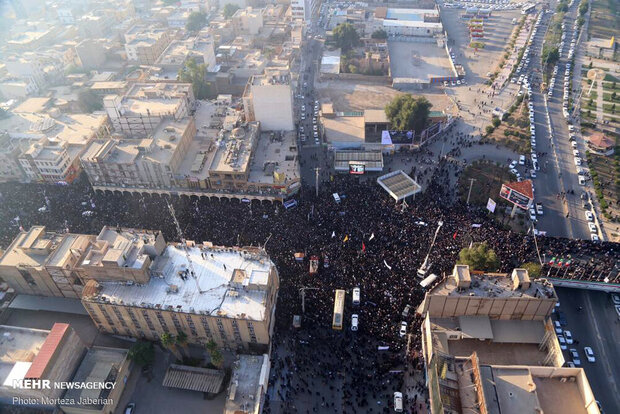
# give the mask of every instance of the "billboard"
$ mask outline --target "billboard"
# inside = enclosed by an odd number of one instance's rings
[[[382,133],[382,145],[403,144],[413,144],[413,140],[415,135],[415,131],[413,131],[384,130]]]
[[[355,175],[363,175],[365,172],[365,164],[361,163],[351,162],[349,164],[349,173]]]
[[[510,187],[510,183],[506,184],[502,184],[502,186],[499,195],[500,197],[505,199],[520,208],[527,210],[531,204],[533,200],[528,196],[520,192],[515,189]],[[521,184],[520,182],[516,184]]]

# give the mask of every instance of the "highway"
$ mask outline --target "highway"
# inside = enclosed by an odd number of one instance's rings
[[[556,288],[561,310],[566,315],[567,325],[564,329],[570,330],[574,339],[579,342],[567,347],[577,349],[589,382],[596,399],[600,402],[605,413],[620,413],[620,346],[620,322],[608,293],[597,291],[566,288]],[[594,351],[596,362],[592,363],[587,362],[583,349],[586,346],[590,346]],[[568,353],[564,351],[565,359],[570,360]],[[579,306],[583,310],[578,310]]]

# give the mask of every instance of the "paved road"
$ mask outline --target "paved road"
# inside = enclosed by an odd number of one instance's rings
[[[561,306],[560,309],[565,313],[568,324],[567,328],[579,343],[569,346],[577,349],[595,397],[601,404],[605,413],[620,413],[620,346],[620,323],[611,302],[609,294],[604,292],[565,288],[556,288]],[[597,359],[595,363],[588,363],[583,350],[584,346],[591,346]],[[576,307],[583,307],[583,311],[578,311]],[[565,351],[565,359],[570,359]]]

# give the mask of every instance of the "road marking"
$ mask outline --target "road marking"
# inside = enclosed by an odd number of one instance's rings
[[[590,294],[585,295],[586,301],[586,305],[588,308],[588,315],[592,321],[595,332],[600,344],[600,351],[603,357],[602,361],[604,365],[609,381],[613,388],[614,393],[618,396],[618,390],[608,358],[605,351],[605,346],[602,340],[599,328],[597,319],[594,314],[590,299]]]

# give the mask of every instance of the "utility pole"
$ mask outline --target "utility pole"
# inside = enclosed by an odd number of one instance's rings
[[[302,313],[305,314],[305,291],[308,290],[318,290],[318,288],[306,287],[301,287],[300,289],[302,301]]]
[[[467,198],[466,204],[469,205],[470,197],[473,185],[473,182],[476,181],[475,179],[471,178],[470,181],[470,185]]]
[[[317,199],[319,195],[319,175],[320,169],[319,167],[315,167],[315,192]]]

